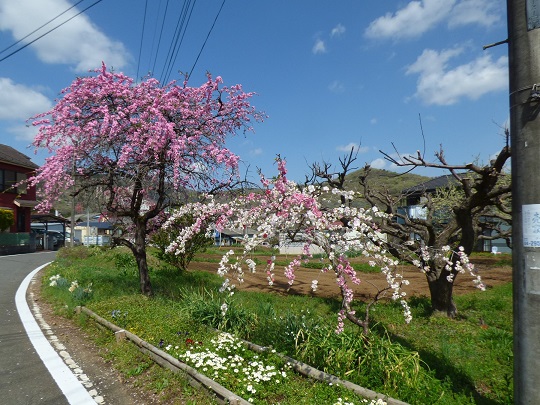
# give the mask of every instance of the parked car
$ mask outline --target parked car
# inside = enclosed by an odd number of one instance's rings
[[[57,250],[64,246],[69,246],[71,241],[71,234],[68,232],[66,232],[66,236],[64,239],[64,233],[59,231],[45,231],[45,229],[35,228],[31,230],[36,233],[36,244],[43,249],[45,245],[43,241],[45,234],[48,239],[48,243],[52,243],[52,246],[47,246],[48,249]],[[75,246],[80,246],[81,242],[78,238],[74,238]]]
[[[71,246],[71,234],[67,232],[66,233],[66,244],[67,246]],[[75,237],[74,240],[74,246],[80,246],[81,244],[81,242],[79,238]]]

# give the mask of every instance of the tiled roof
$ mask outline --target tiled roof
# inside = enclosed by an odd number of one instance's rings
[[[13,148],[7,145],[0,144],[0,161],[6,163],[7,163],[32,169],[37,169],[39,166],[32,162],[29,157],[20,152]]]
[[[435,191],[436,189],[448,187],[450,185],[457,184],[457,179],[452,175],[444,175],[429,180],[412,187],[402,190],[402,194],[407,195],[416,193],[431,192]]]

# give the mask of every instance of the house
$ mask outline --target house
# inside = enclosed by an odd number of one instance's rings
[[[426,194],[434,194],[439,189],[448,188],[452,186],[459,186],[458,180],[452,175],[443,175],[426,181],[415,186],[402,190],[401,194],[404,196],[402,206],[397,209],[400,214],[404,214],[410,218],[415,218],[426,219],[426,210],[425,206],[426,198]]]
[[[216,246],[232,246],[239,245],[245,237],[253,238],[257,232],[257,230],[252,228],[234,229],[230,228],[225,228],[221,232],[216,229],[214,231],[214,241]],[[278,244],[272,246],[269,242],[265,242],[261,245],[268,247],[279,248],[279,254],[302,254],[304,251],[304,246],[307,240],[302,233],[296,234],[296,240],[292,241],[287,237],[285,233],[281,233],[277,241]],[[318,246],[312,246],[311,253],[316,254],[324,252]]]
[[[398,213],[411,218],[425,219],[427,213],[425,205],[427,200],[426,195],[436,193],[437,190],[453,187],[460,187],[459,181],[452,175],[444,175],[431,179],[412,187],[402,190],[403,199],[402,206],[398,208]],[[493,240],[480,240],[475,250],[480,251],[503,253],[510,253],[511,249],[507,245],[505,240],[501,238]],[[487,226],[482,231],[482,235],[491,236],[493,232],[493,227],[499,227],[504,230],[508,229],[509,225],[494,217],[484,216],[481,221],[494,226]],[[444,224],[446,215],[453,215],[446,213],[437,213],[436,211],[435,215],[439,214],[441,224]],[[398,217],[397,222],[404,221]],[[411,235],[412,240],[417,235]]]
[[[0,144],[0,209],[12,211],[14,219],[13,225],[1,233],[0,246],[0,254],[31,252],[35,250],[35,241],[32,247],[30,234],[31,232],[31,211],[37,204],[35,187],[31,187],[24,183],[18,184],[28,179],[39,166],[32,162],[28,156],[7,145]]]
[[[251,228],[237,229],[228,228],[221,231],[218,231],[216,228],[214,231],[214,240],[216,246],[232,246],[237,245],[241,243],[245,236],[253,237],[257,230]]]
[[[97,213],[88,213],[86,214],[75,215],[75,220],[76,224],[74,230],[74,234],[76,238],[79,238],[84,245],[90,245],[107,246],[112,244],[113,236],[117,235],[120,231],[115,224],[111,222],[104,215]]]

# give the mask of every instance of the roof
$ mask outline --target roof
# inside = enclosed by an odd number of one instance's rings
[[[13,148],[7,145],[0,144],[0,161],[6,163],[12,164],[14,165],[32,169],[37,169],[39,166],[32,162],[29,157],[20,152]]]
[[[85,222],[80,222],[76,224],[76,228],[84,228],[88,226],[89,227],[100,229],[107,229],[105,230],[114,229],[115,227],[114,223],[106,222],[91,221],[87,223]]]
[[[69,222],[69,220],[63,217],[54,215],[52,214],[32,214],[31,217],[31,222],[36,223],[48,223],[52,222],[65,223]]]
[[[437,177],[424,182],[412,187],[402,190],[402,194],[409,195],[409,194],[429,192],[434,192],[436,189],[448,187],[450,185],[454,185],[458,183],[457,179],[452,175],[442,175],[444,176]]]

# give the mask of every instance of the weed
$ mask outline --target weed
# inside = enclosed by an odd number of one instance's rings
[[[117,269],[121,272],[123,276],[132,276],[137,274],[137,264],[134,257],[131,253],[127,253],[122,251],[119,251],[114,254],[114,263]]]

